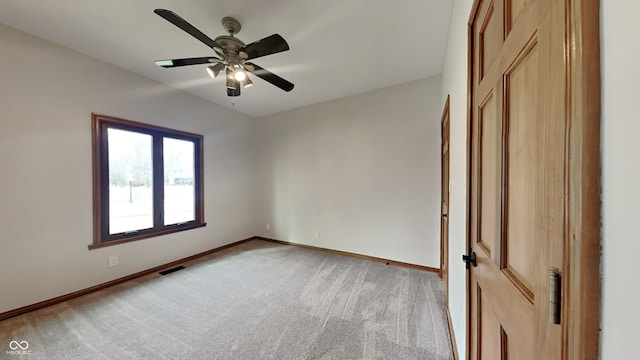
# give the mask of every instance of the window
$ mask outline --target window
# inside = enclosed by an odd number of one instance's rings
[[[93,135],[94,221],[94,240],[91,249],[204,226],[203,177],[203,136],[96,114],[92,114]]]

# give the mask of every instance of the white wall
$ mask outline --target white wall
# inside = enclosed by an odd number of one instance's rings
[[[257,202],[259,208],[258,225],[262,229],[258,234],[266,237],[439,268],[440,136],[440,120],[443,104],[439,103],[440,77],[435,77],[269,116],[258,120],[257,142],[261,153],[259,171],[263,197]],[[320,230],[320,239],[315,239],[314,230]],[[271,223],[271,230],[266,230],[266,223]]]
[[[449,308],[460,359],[466,359],[465,341],[466,333],[466,272],[459,257],[466,252],[466,216],[467,158],[466,154],[467,132],[467,24],[473,1],[469,0],[456,0],[454,3],[449,31],[448,45],[443,68],[441,101],[444,103],[446,96],[450,95],[450,121],[451,125],[450,152],[450,202],[449,219],[450,223],[449,254]]]
[[[640,3],[636,1],[601,1],[602,69],[603,78],[602,89],[602,154],[603,160],[602,173],[603,203],[602,213],[603,221],[603,264],[601,358],[606,360],[636,358],[640,339],[640,311],[638,305],[640,293],[636,276],[640,246],[638,226],[640,219],[640,162],[636,159],[640,153],[640,119],[638,112],[640,73],[640,45],[638,37],[637,15],[640,11]]]
[[[92,286],[254,235],[256,231],[251,226],[253,193],[247,190],[252,188],[252,151],[250,137],[254,120],[232,111],[26,34],[0,25],[0,145],[0,312],[9,310]],[[91,111],[202,134],[205,138],[205,219],[209,225],[202,228],[90,251],[86,247],[92,243],[92,206]],[[108,255],[119,255],[120,266],[107,268]]]

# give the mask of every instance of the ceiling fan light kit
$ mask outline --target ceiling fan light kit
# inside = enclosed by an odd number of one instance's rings
[[[214,65],[210,66],[207,67],[207,71],[209,75],[213,78],[216,78],[219,74],[220,72],[226,68],[226,66],[223,62],[219,62]]]
[[[211,78],[215,78],[225,69],[227,96],[240,96],[240,84],[245,88],[252,86],[253,82],[249,77],[247,72],[251,73],[256,76],[287,92],[294,88],[294,84],[255,64],[247,61],[264,56],[290,50],[287,43],[280,35],[275,34],[254,42],[247,45],[234,36],[241,30],[241,24],[237,19],[230,17],[224,17],[221,24],[229,34],[216,37],[214,41],[171,10],[155,9],[155,13],[213,49],[217,56],[161,60],[155,61],[156,65],[165,68],[170,68],[193,65],[216,63],[205,68]]]

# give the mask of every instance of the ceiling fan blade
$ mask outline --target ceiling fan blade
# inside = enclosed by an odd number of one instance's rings
[[[255,64],[251,63],[246,63],[247,67],[244,67],[253,74],[259,77],[275,86],[280,88],[285,91],[289,92],[294,88],[294,84],[282,78]]]
[[[171,59],[163,60],[156,60],[155,64],[164,68],[169,68],[185,66],[193,65],[202,64],[214,63],[220,61],[220,59],[216,57],[200,57],[196,58]]]
[[[289,50],[289,47],[285,39],[278,34],[275,34],[249,44],[238,50],[247,54],[246,59],[253,59],[264,56],[280,52]]]
[[[185,20],[173,12],[169,10],[161,9],[155,9],[154,12],[165,19],[202,42],[208,46],[213,49],[217,48],[222,49],[222,47],[212,39],[197,29]]]

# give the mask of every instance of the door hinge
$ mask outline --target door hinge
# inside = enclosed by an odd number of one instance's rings
[[[550,323],[555,324],[561,324],[561,308],[562,294],[561,275],[559,269],[555,268],[551,268],[549,271],[549,319]]]

